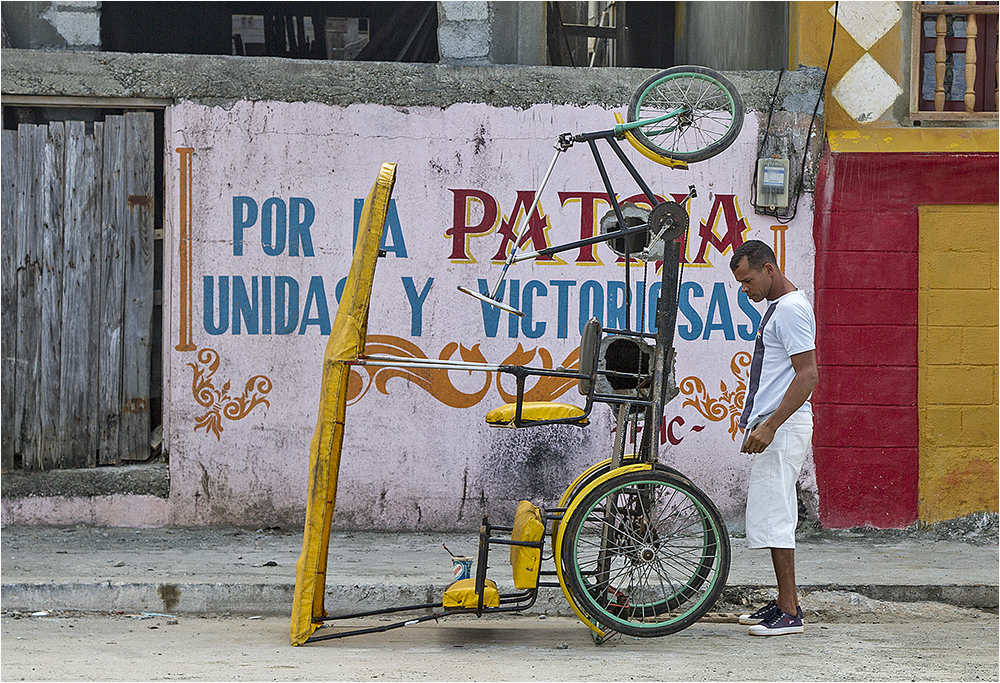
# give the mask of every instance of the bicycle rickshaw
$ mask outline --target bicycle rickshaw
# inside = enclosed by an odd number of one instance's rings
[[[551,369],[365,354],[369,299],[387,210],[395,178],[395,164],[384,164],[363,208],[357,246],[325,354],[319,417],[310,450],[309,496],[302,554],[298,562],[291,631],[293,645],[392,629],[458,614],[490,614],[523,611],[534,604],[539,587],[558,587],[598,644],[615,632],[636,636],[662,636],[686,628],[707,613],[722,592],[729,572],[730,548],[725,523],[711,500],[685,475],[658,462],[658,429],[667,403],[676,396],[673,340],[681,275],[681,240],[688,227],[687,200],[697,195],[693,186],[683,202],[664,201],[655,195],[616,141],[623,138],[651,160],[676,168],[714,156],[731,145],[742,127],[743,103],[733,85],[721,75],[704,67],[684,66],[657,73],[636,89],[627,111],[627,122],[617,113],[614,129],[592,133],[558,135],[555,153],[525,218],[531,217],[559,156],[578,143],[586,143],[591,150],[612,207],[594,237],[533,252],[518,252],[523,238],[515,231],[510,252],[493,291],[459,290],[485,303],[522,315],[496,296],[512,264],[590,244],[605,243],[624,260],[625,293],[630,292],[630,263],[662,261],[661,288],[656,310],[656,334],[602,327],[596,318],[584,325],[576,367]],[[328,545],[346,411],[346,395],[351,367],[363,365],[492,372],[512,375],[517,387],[516,401],[489,412],[485,419],[493,426],[524,428],[555,424],[585,426],[596,403],[606,404],[614,410],[617,428],[611,457],[590,467],[569,484],[556,507],[541,508],[526,499],[518,505],[511,526],[496,526],[483,516],[474,576],[450,584],[439,602],[328,616],[323,606]],[[605,140],[644,194],[652,209],[619,203],[596,142]],[[524,400],[528,378],[543,376],[575,381],[584,405]],[[487,574],[492,546],[508,546],[515,592],[502,592]],[[374,627],[314,632],[320,625],[345,619],[406,612],[415,616]],[[638,447],[634,453],[625,453],[629,433]],[[550,559],[555,568],[542,569]]]

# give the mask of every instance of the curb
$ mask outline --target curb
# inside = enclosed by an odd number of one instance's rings
[[[76,583],[8,583],[0,587],[0,600],[4,610],[26,612],[49,610],[107,611],[131,613],[276,615],[290,615],[295,585],[291,583],[83,583]],[[998,610],[998,585],[862,585],[818,584],[798,586],[802,595],[818,592],[847,592],[886,602],[938,602],[960,607],[993,610]],[[399,605],[437,602],[447,585],[340,584],[327,586],[324,604],[331,614],[358,611],[361,604],[367,609],[381,609]],[[559,589],[551,589],[540,591],[536,605],[526,613],[558,616],[573,616]],[[761,601],[770,589],[760,585],[737,585],[727,585],[719,601],[731,604],[747,604]]]
[[[1000,605],[1000,590],[997,585],[985,585],[981,584],[963,585],[953,584],[947,585],[855,584],[809,584],[797,586],[800,595],[823,592],[840,592],[855,593],[871,599],[888,602],[937,602],[965,608],[997,610]],[[773,593],[775,589],[753,586],[727,585],[720,599],[733,604],[748,604],[752,602],[761,602],[772,597],[764,597],[765,593]]]

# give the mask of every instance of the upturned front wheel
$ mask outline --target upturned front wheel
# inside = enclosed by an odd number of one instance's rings
[[[729,80],[714,70],[698,66],[678,66],[659,72],[640,85],[633,95],[627,111],[628,123],[647,120],[653,122],[634,128],[634,141],[654,154],[689,163],[708,159],[730,146],[741,130],[744,117],[744,106],[741,96]],[[656,120],[672,112],[676,114],[663,120]]]

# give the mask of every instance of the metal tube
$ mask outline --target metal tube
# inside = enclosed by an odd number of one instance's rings
[[[613,207],[620,231],[626,229],[626,224],[619,204],[606,169],[594,139],[589,139],[588,143],[591,149],[607,192],[609,201]],[[628,239],[624,239],[625,275],[625,291],[626,327],[630,324],[631,315],[630,258]]]
[[[486,303],[494,306],[520,317],[524,317],[524,313],[496,299],[462,286],[457,286],[458,290],[475,298]]]
[[[555,164],[563,150],[557,146],[556,153],[553,157],[547,170],[535,195],[532,203],[525,215],[525,223],[527,224],[536,208],[541,194],[545,187],[553,171]],[[489,297],[495,300],[501,284],[509,267],[512,263],[518,249],[521,237],[519,233],[515,232],[513,243],[510,255],[505,263],[500,276]]]
[[[348,362],[352,365],[357,365],[377,367],[415,367],[432,369],[479,371],[490,372],[499,370],[500,364],[487,364],[467,363],[459,361],[452,362],[428,359],[417,359],[386,357],[377,359],[363,358]]]
[[[413,364],[445,364],[453,366],[467,366],[476,368],[488,365],[499,367],[499,364],[482,363],[470,361],[451,360],[410,357],[402,357],[387,355],[361,355],[358,360],[363,361],[388,362],[405,362]]]
[[[527,252],[516,258],[514,262],[536,258],[540,256],[548,256],[584,246],[606,242],[614,239],[618,239],[647,231],[649,229],[647,223],[604,235],[599,235],[552,247],[547,248],[534,252]]]
[[[609,137],[608,142],[630,174],[637,183],[650,202],[652,207],[658,206],[659,202],[651,189],[641,176],[613,137]]]

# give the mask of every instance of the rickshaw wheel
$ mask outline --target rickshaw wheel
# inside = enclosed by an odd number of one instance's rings
[[[730,565],[730,546],[725,524],[711,500],[688,480],[657,468],[613,474],[586,492],[567,509],[561,554],[566,585],[580,609],[606,628],[638,637],[655,637],[677,632],[696,622],[711,609],[724,588]]]

